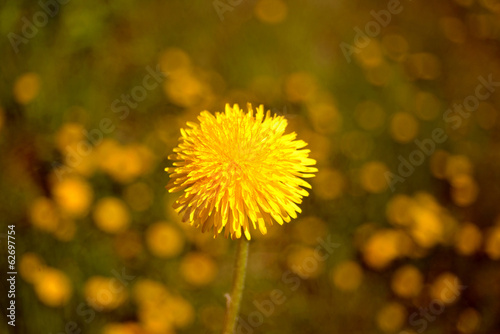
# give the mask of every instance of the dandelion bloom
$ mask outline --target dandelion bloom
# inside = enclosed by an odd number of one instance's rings
[[[310,184],[300,178],[313,177],[317,169],[309,166],[315,165],[316,161],[307,157],[310,151],[302,148],[308,144],[301,140],[295,140],[297,133],[283,134],[288,122],[283,116],[271,115],[269,110],[265,115],[262,105],[257,108],[255,117],[250,103],[246,114],[235,104],[232,108],[227,104],[224,112],[213,115],[207,111],[203,111],[198,118],[201,124],[188,122],[189,129],[181,129],[182,136],[178,146],[168,158],[175,161],[173,167],[164,169],[170,174],[170,181],[167,186],[168,192],[185,191],[174,204],[175,211],[182,214],[182,221],[201,228],[203,232],[213,229],[214,237],[225,228],[225,237],[240,238],[243,233],[250,240],[250,225],[265,235],[267,231],[266,226],[273,224],[273,220],[281,224],[295,218],[302,210],[297,206],[308,193],[303,187],[311,188]]]

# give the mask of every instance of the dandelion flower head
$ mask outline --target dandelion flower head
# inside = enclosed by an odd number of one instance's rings
[[[239,238],[244,234],[247,239],[251,239],[250,226],[266,235],[268,226],[272,225],[274,221],[281,225],[285,222],[290,222],[301,210],[298,205],[308,193],[304,188],[311,188],[310,184],[301,179],[313,177],[317,169],[312,167],[317,161],[308,157],[310,150],[303,148],[308,144],[301,140],[296,140],[296,133],[284,134],[288,121],[282,116],[272,115],[269,110],[265,115],[263,105],[257,107],[255,115],[250,103],[247,107],[249,112],[245,113],[235,104],[232,108],[227,103],[224,114],[218,112],[214,115],[205,110],[198,116],[199,124],[187,122],[188,129],[182,129],[179,144],[168,158],[175,161],[173,167],[164,169],[170,174],[170,180],[167,186],[169,192],[184,191],[174,204],[175,211],[182,215],[182,221],[201,228],[204,232],[212,229],[215,237],[224,230],[225,237]]]

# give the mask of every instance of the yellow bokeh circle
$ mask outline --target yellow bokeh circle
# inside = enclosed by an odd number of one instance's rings
[[[30,214],[31,222],[35,227],[45,231],[51,232],[55,232],[58,227],[60,218],[55,203],[51,200],[45,197],[37,197],[32,203],[30,207]]]
[[[180,268],[180,272],[183,278],[189,283],[195,286],[204,286],[210,284],[215,278],[218,270],[215,261],[210,257],[203,253],[193,252],[188,254],[182,258]]]
[[[381,308],[377,314],[376,319],[377,324],[379,329],[386,333],[394,333],[401,329],[405,324],[407,312],[405,307],[401,304],[396,302],[390,302],[385,305]]]
[[[357,262],[353,261],[346,261],[341,263],[336,267],[332,271],[331,277],[334,284],[339,290],[346,291],[353,291],[357,289],[360,285],[362,281],[363,275],[363,271],[361,267]]]
[[[393,139],[397,142],[402,143],[407,143],[413,140],[417,136],[419,129],[419,124],[415,117],[409,113],[405,112],[397,112],[392,118],[390,124],[390,134]]]
[[[455,235],[455,248],[458,254],[465,255],[471,255],[480,249],[482,241],[482,234],[479,228],[475,224],[469,223],[464,223],[458,230]]]
[[[82,178],[74,177],[70,177],[56,183],[53,187],[53,191],[54,199],[63,212],[71,216],[82,216],[86,215],[93,199],[93,190],[88,182]]]
[[[38,74],[31,72],[22,75],[15,81],[13,90],[14,96],[17,102],[21,104],[25,105],[31,102],[39,93],[41,82],[40,77]]]
[[[454,274],[450,272],[444,272],[437,277],[433,282],[431,286],[429,291],[430,297],[445,304],[452,304],[458,301],[459,297],[460,299],[461,292],[465,287],[461,285],[459,278]]]
[[[179,229],[174,225],[164,222],[158,222],[148,227],[146,234],[146,243],[151,253],[158,257],[165,258],[169,258],[177,256],[182,252],[184,245],[184,237]]]
[[[38,254],[30,252],[27,252],[22,255],[19,262],[19,271],[22,278],[26,281],[33,284],[37,282],[43,275],[44,271],[46,267],[44,262],[42,258]]]
[[[464,334],[468,334],[476,332],[481,322],[481,314],[476,310],[472,308],[467,308],[459,314],[456,326],[459,332]]]
[[[500,259],[500,226],[497,225],[490,230],[487,235],[485,243],[485,251],[488,256],[493,260],[497,260]]]
[[[93,213],[93,218],[97,227],[103,231],[109,233],[117,233],[125,231],[130,224],[131,218],[127,207],[123,201],[114,197],[106,197],[99,200],[95,206]]]
[[[35,291],[40,301],[45,304],[52,307],[59,307],[65,305],[70,299],[72,292],[72,286],[70,280],[66,274],[58,269],[50,268],[46,268],[43,272],[39,279],[35,280]]]
[[[386,177],[386,173],[389,171],[387,167],[384,163],[376,161],[372,161],[367,163],[361,168],[360,177],[361,186],[367,191],[371,193],[380,193],[386,190],[388,186],[388,183]]]
[[[287,7],[286,3],[282,0],[258,0],[255,6],[255,14],[257,18],[261,21],[265,23],[274,24],[282,22],[286,18],[287,14]]]
[[[115,278],[111,278],[100,276],[93,276],[86,281],[84,287],[84,292],[87,303],[92,307],[98,311],[115,309],[124,303],[127,297],[127,293],[125,289],[125,285]]]
[[[415,266],[411,265],[405,265],[405,266],[398,268],[393,275],[391,282],[391,287],[395,294],[399,296],[404,298],[408,298],[417,297],[420,293],[422,289],[423,285],[423,276],[419,270]]]

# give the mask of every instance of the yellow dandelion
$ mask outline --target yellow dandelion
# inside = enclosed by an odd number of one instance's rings
[[[212,229],[215,237],[225,228],[225,237],[240,238],[242,233],[250,240],[250,226],[266,235],[268,225],[273,225],[273,220],[281,224],[291,221],[302,210],[297,206],[308,193],[303,187],[311,188],[310,184],[300,178],[313,177],[317,169],[309,166],[315,165],[316,160],[308,158],[310,150],[302,149],[308,144],[301,140],[295,140],[296,133],[284,134],[287,122],[283,116],[271,115],[269,110],[265,115],[263,105],[257,107],[255,116],[250,103],[246,114],[235,104],[232,108],[227,104],[224,112],[213,115],[207,111],[203,111],[198,118],[201,124],[188,122],[189,129],[181,129],[182,136],[178,146],[168,158],[177,161],[173,163],[174,167],[164,169],[169,173],[171,179],[167,186],[168,192],[185,191],[174,204],[175,211],[183,214],[182,220],[202,229],[203,232]]]

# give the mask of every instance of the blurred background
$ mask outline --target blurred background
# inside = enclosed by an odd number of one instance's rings
[[[265,237],[253,232],[247,281],[238,333],[500,333],[500,219],[498,205],[500,190],[500,2],[495,0],[381,1],[215,0],[199,1],[69,0],[7,1],[0,3],[1,58],[0,103],[0,231],[2,278],[7,271],[7,225],[16,225],[16,327],[7,326],[8,284],[3,282],[1,333],[103,333],[107,334],[220,333],[231,280],[235,242],[219,237],[215,239],[183,223],[170,206],[178,195],[166,193],[168,159],[187,121],[195,121],[201,110],[222,111],[226,103],[262,105],[289,120],[289,129],[308,143],[319,169],[310,195],[302,205],[303,213],[291,223],[271,228]]]

